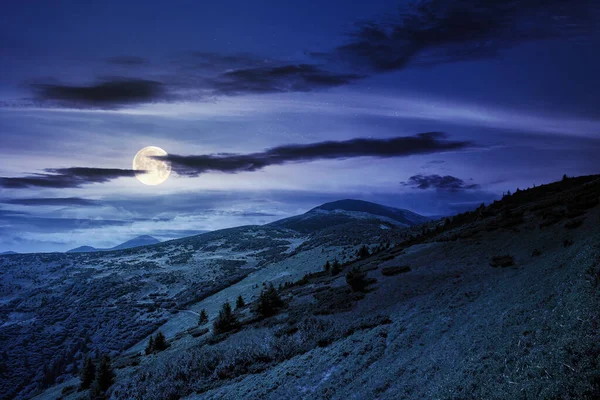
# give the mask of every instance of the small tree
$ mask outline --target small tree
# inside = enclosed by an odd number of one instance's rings
[[[368,284],[366,277],[366,272],[361,271],[359,267],[355,266],[346,274],[346,281],[353,291],[357,292],[364,291]]]
[[[244,307],[245,306],[245,302],[242,296],[240,295],[239,295],[236,301],[236,310],[238,310]]]
[[[275,315],[285,304],[274,287],[272,283],[266,288],[264,288],[259,297],[256,311],[260,315],[264,317]]]
[[[357,255],[361,260],[370,256],[370,252],[368,247],[366,245],[362,245],[360,249],[358,250]]]
[[[324,271],[329,272],[331,268],[331,266],[329,260],[327,260],[324,266]]]
[[[229,302],[225,302],[216,319],[213,323],[213,328],[214,332],[218,334],[227,332],[235,329],[238,327],[238,323],[237,319],[232,310],[231,306]]]
[[[341,266],[337,258],[335,258],[331,267],[331,275],[336,275],[340,273],[341,271]]]
[[[208,321],[208,315],[206,310],[204,309],[202,309],[200,313],[199,318],[198,325],[203,325],[207,323]]]
[[[154,338],[151,334],[148,344],[145,349],[145,354],[148,355],[154,352]]]
[[[111,365],[109,356],[105,355],[102,359],[97,369],[95,382],[94,383],[94,392],[98,392],[102,394],[106,393],[106,392],[114,382],[115,375]]]
[[[80,387],[85,390],[89,388],[94,380],[96,372],[95,364],[92,359],[88,356],[85,360],[83,368],[80,375],[81,381]]]
[[[158,352],[161,351],[165,350],[168,346],[166,339],[163,333],[159,331],[156,335],[154,339],[154,351]]]

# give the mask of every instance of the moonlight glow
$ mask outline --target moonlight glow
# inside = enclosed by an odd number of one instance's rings
[[[168,179],[171,171],[171,167],[169,163],[151,158],[153,156],[163,156],[167,155],[167,151],[155,146],[149,146],[140,150],[135,156],[133,160],[133,169],[136,171],[145,171],[140,173],[136,173],[136,178],[144,184],[153,186],[161,184]]]

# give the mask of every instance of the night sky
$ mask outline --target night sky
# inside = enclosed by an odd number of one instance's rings
[[[83,244],[106,248],[145,233],[164,240],[221,228],[267,222],[303,212],[322,203],[345,198],[363,199],[428,215],[450,215],[499,198],[503,192],[559,180],[564,173],[571,176],[600,173],[600,51],[600,7],[595,0],[502,1],[498,0],[346,1],[127,1],[73,1],[3,2],[0,21],[0,251],[64,251]],[[174,173],[160,186],[145,186],[132,176],[132,158],[145,145],[165,148]]]

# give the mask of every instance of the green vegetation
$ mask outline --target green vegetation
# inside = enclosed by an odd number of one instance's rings
[[[347,272],[346,277],[346,282],[354,292],[360,292],[364,291],[368,285],[368,281],[366,277],[366,272],[361,271],[359,267],[355,266]]]
[[[199,316],[198,325],[203,325],[207,323],[208,321],[208,315],[206,309],[202,309]]]
[[[281,308],[285,307],[285,304],[274,287],[272,283],[264,289],[263,289],[259,297],[257,306],[256,310],[257,314],[263,317],[268,317],[277,314]]]
[[[213,323],[213,329],[214,333],[219,334],[228,332],[236,329],[240,326],[237,318],[233,312],[231,306],[229,302],[225,302],[222,307],[217,318]]]

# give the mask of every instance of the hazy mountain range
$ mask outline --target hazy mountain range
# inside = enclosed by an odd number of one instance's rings
[[[126,249],[137,247],[151,245],[161,242],[157,239],[148,235],[143,235],[127,241],[111,248],[95,248],[91,246],[81,246],[67,251],[67,253],[86,252],[106,251],[110,251]]]

